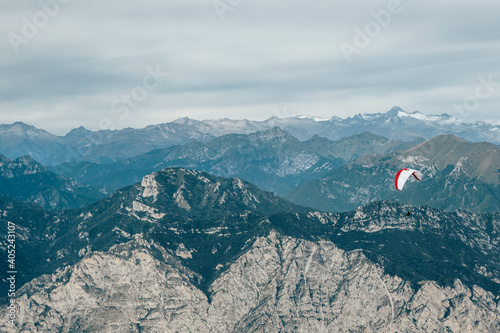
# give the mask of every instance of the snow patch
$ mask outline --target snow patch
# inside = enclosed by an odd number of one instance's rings
[[[401,110],[398,114],[398,117],[409,117],[425,121],[433,121],[448,120],[442,116],[444,115],[427,115],[416,111],[412,113],[401,112]]]
[[[299,115],[295,118],[304,119],[308,119],[312,120],[316,122],[321,122],[327,121],[331,120],[328,118],[324,118],[316,116],[300,115]]]

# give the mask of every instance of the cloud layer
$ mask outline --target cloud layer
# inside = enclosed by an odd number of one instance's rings
[[[318,0],[312,4],[304,1],[222,0],[167,1],[149,0],[140,2],[128,0],[97,1],[43,0],[38,4],[19,2],[1,5],[0,24],[2,56],[0,60],[0,124],[21,120],[60,134],[81,125],[90,129],[134,127],[169,121],[184,116],[200,119],[225,117],[258,119],[306,114],[327,117],[386,111],[396,104],[407,110],[434,114],[447,112],[466,119],[499,121],[500,83],[500,22],[497,16],[500,4],[494,0],[440,2],[400,0],[359,2]],[[155,82],[150,70],[169,73]]]

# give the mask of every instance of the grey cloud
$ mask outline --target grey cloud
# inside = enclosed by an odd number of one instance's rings
[[[324,0],[311,3],[300,1],[244,1],[220,20],[211,1],[105,1],[92,0],[84,2],[71,1],[26,45],[21,45],[18,55],[13,52],[6,37],[10,31],[20,31],[22,17],[30,17],[39,7],[22,3],[2,5],[0,29],[2,54],[0,61],[0,123],[22,120],[61,133],[80,124],[95,130],[103,117],[113,118],[117,127],[138,126],[172,120],[179,116],[204,117],[268,117],[276,115],[273,108],[287,106],[290,114],[307,114],[329,117],[333,115],[346,116],[361,112],[381,112],[396,104],[410,111],[417,109],[425,113],[442,113],[474,92],[478,76],[492,74],[500,81],[498,58],[500,54],[499,23],[496,17],[498,2],[484,0],[471,3],[463,1],[420,2],[401,0],[402,12],[392,17],[391,22],[348,64],[339,47],[342,42],[353,43],[355,27],[362,28],[373,19],[371,12],[386,9],[388,1],[357,2]],[[110,108],[112,101],[141,83],[147,66],[158,66],[171,74],[125,119],[116,119]],[[496,91],[474,111],[474,119],[498,119],[500,84]]]

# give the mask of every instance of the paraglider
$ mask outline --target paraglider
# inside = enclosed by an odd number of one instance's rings
[[[401,192],[405,184],[409,177],[413,175],[419,182],[422,178],[422,174],[420,171],[411,169],[403,168],[396,174],[395,181],[395,183],[396,189]]]
[[[396,189],[401,192],[403,188],[408,179],[412,176],[418,181],[421,181],[422,177],[422,173],[420,171],[412,169],[404,168],[403,167],[396,175],[395,179],[395,183]],[[408,217],[412,214],[409,210],[406,215]]]

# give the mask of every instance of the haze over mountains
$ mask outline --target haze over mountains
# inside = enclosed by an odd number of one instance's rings
[[[336,141],[332,141],[317,136],[305,141],[300,141],[278,127],[267,131],[247,135],[237,134],[224,135],[204,143],[192,140],[184,145],[157,150],[110,164],[99,164],[88,162],[67,163],[45,168],[31,158],[23,158],[29,169],[38,170],[38,177],[24,175],[22,170],[17,172],[17,176],[3,176],[4,185],[0,193],[25,202],[39,203],[42,207],[55,209],[80,207],[100,199],[107,193],[140,181],[144,175],[164,168],[180,166],[204,171],[221,176],[242,178],[264,189],[275,193],[295,203],[326,211],[347,211],[376,200],[397,200],[407,204],[429,205],[436,208],[447,210],[497,211],[500,204],[500,147],[489,143],[471,143],[452,135],[439,136],[422,143],[394,141],[366,132]],[[397,192],[393,185],[393,179],[398,170],[404,167],[416,168],[424,173],[424,181],[417,183],[409,182],[403,192]]]
[[[103,130],[92,132],[81,127],[73,130],[64,136],[57,136],[23,123],[18,122],[11,125],[0,125],[0,153],[11,159],[26,155],[29,155],[44,165],[55,165],[66,162],[89,161],[99,163],[109,163],[149,152],[149,151],[186,143],[191,139],[203,142],[225,134],[248,134],[279,127],[301,141],[311,138],[315,135],[333,140],[337,140],[366,131],[395,140],[409,141],[421,138],[428,139],[441,134],[454,134],[472,142],[485,141],[500,144],[500,126],[480,122],[472,123],[465,123],[446,114],[438,115],[425,115],[418,112],[409,113],[396,106],[386,113],[365,114],[343,119],[336,117],[323,121],[311,117],[271,118],[265,121],[234,120],[226,119],[200,121],[184,118],[168,123],[148,126],[142,129]]]
[[[32,182],[23,188],[25,193],[12,196],[26,202],[40,202],[44,208],[74,208],[98,200],[103,194],[140,181],[144,175],[164,168],[180,166],[205,171],[219,176],[239,177],[300,204],[328,211],[347,211],[366,203],[382,199],[399,200],[406,203],[425,204],[445,210],[466,209],[478,211],[497,211],[499,206],[498,165],[498,145],[457,141],[448,136],[448,143],[433,137],[424,147],[408,153],[413,155],[402,159],[394,154],[398,151],[405,151],[425,140],[421,137],[438,132],[461,132],[478,138],[497,134],[495,126],[481,123],[463,124],[448,115],[428,116],[416,112],[409,113],[395,107],[385,114],[358,115],[354,118],[322,120],[301,117],[281,119],[272,118],[264,122],[221,120],[196,121],[185,118],[166,124],[151,126],[143,129],[91,132],[82,128],[73,130],[64,137],[58,137],[24,124],[4,125],[0,131],[0,153],[15,155],[23,151],[39,157],[50,164],[43,169],[65,177],[80,189],[68,197],[68,186],[59,194],[53,173],[37,186]],[[420,168],[426,174],[418,189],[396,193],[391,185],[391,176],[400,167]],[[367,129],[390,136],[403,136],[403,140],[394,140],[368,132],[363,132],[333,141],[314,133],[318,132],[329,137],[341,136],[346,133]],[[69,156],[77,161],[50,165]],[[278,124],[294,133],[297,137],[279,127],[264,128]],[[483,147],[481,151],[469,151],[469,147]],[[8,186],[1,191],[8,196]]]
[[[85,162],[66,163],[47,168],[53,172],[78,181],[86,185],[99,186],[116,189],[138,182],[145,174],[168,167],[180,166],[208,172],[220,176],[241,178],[251,182],[263,189],[282,195],[306,181],[320,177],[337,168],[369,152],[387,153],[412,147],[421,141],[404,142],[392,140],[366,132],[334,141],[315,136],[305,141],[300,141],[278,127],[266,131],[247,134],[226,134],[203,143],[192,139],[186,144],[153,151],[114,163],[100,164]]]

